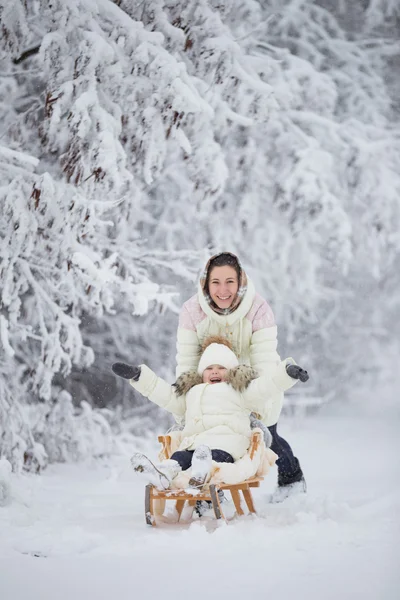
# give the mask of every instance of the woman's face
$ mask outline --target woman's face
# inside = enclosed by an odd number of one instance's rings
[[[235,269],[230,266],[219,266],[212,269],[210,274],[208,287],[211,298],[219,308],[226,309],[230,307],[236,295],[239,286],[238,277]]]
[[[225,381],[227,372],[226,368],[220,365],[211,365],[205,369],[203,373],[203,383],[208,383],[212,384],[219,383]]]

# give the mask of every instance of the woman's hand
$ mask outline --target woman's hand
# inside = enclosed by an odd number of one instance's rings
[[[308,381],[309,377],[308,372],[297,365],[291,364],[290,364],[286,366],[286,371],[288,375],[294,379],[298,379],[302,382],[304,382]]]
[[[128,380],[133,379],[134,381],[138,381],[141,373],[141,368],[137,366],[131,366],[127,364],[118,362],[112,365],[112,371],[118,376]]]

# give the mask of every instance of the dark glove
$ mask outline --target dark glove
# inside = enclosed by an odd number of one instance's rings
[[[112,371],[117,375],[123,378],[128,379],[132,379],[138,382],[141,372],[141,368],[137,366],[131,366],[127,364],[118,362],[112,365]]]
[[[304,382],[308,381],[309,377],[308,372],[297,365],[296,365],[291,364],[286,366],[286,371],[288,375],[294,379],[298,379],[302,382]]]

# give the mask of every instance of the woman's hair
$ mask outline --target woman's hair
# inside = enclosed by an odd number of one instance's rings
[[[209,283],[210,275],[214,267],[230,266],[236,271],[238,282],[240,285],[241,271],[241,267],[237,257],[232,254],[228,253],[221,253],[213,258],[210,262],[207,273],[206,284],[205,286],[208,293],[209,287]]]

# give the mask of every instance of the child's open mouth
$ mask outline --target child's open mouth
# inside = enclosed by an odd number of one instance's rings
[[[211,377],[210,379],[210,383],[218,383],[222,381],[221,378],[216,376],[217,377]]]

